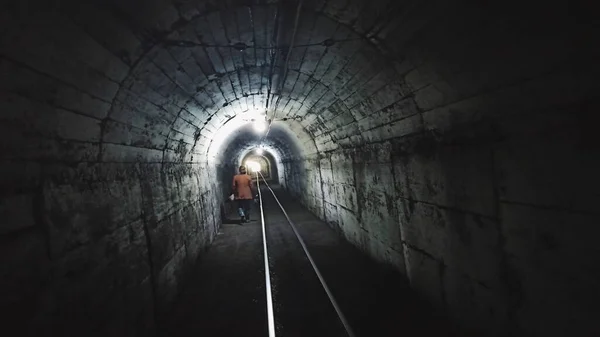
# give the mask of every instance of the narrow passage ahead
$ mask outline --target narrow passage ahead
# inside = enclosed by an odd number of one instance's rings
[[[421,336],[434,334],[441,337],[458,335],[448,323],[432,316],[427,307],[418,300],[398,273],[376,263],[356,248],[345,241],[327,225],[305,209],[282,189],[274,186],[272,190],[298,231],[336,301],[356,336]],[[232,208],[218,238],[197,265],[194,276],[183,292],[165,324],[160,329],[163,336],[269,336],[261,219],[259,206],[255,205],[250,223],[240,225]],[[348,334],[285,215],[269,189],[262,183],[261,192],[265,223],[273,301],[275,336],[313,336],[342,337]]]

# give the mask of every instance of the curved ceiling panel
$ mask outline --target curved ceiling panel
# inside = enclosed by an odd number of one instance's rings
[[[135,63],[114,100],[109,116],[116,124],[128,123],[146,136],[131,141],[152,148],[168,147],[182,160],[210,160],[217,157],[230,134],[243,127],[243,115],[256,112],[264,114],[273,124],[266,141],[281,144],[276,138],[288,131],[287,137],[296,141],[304,154],[331,150],[341,146],[362,143],[365,139],[360,132],[390,121],[371,119],[372,114],[402,99],[403,86],[394,68],[365,34],[384,21],[378,20],[368,23],[358,17],[359,3],[347,3],[343,10],[330,3],[325,5],[306,1],[299,12],[295,3],[276,3],[248,6],[234,1],[223,7],[196,7],[189,3],[173,12],[165,11],[157,21],[180,18],[171,25],[175,30],[160,35],[153,46]],[[101,136],[101,141],[109,143],[119,128],[108,123]],[[249,133],[241,138],[252,139]],[[128,11],[120,4],[120,10]]]

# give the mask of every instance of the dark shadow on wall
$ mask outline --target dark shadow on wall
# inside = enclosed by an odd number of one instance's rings
[[[238,171],[238,166],[234,164],[230,163],[222,163],[217,165],[216,172],[217,170],[218,184],[219,188],[221,192],[222,197],[219,201],[219,205],[221,215],[222,223],[233,223],[234,219],[231,219],[231,208],[234,207],[233,203],[228,198],[232,193],[232,181],[234,176]]]
[[[598,214],[583,201],[595,193],[587,181],[598,181],[592,172],[599,165],[588,145],[590,128],[581,128],[581,120],[588,120],[591,110],[585,105],[570,107],[572,114],[566,115],[563,107],[516,120],[479,123],[476,128],[457,128],[442,134],[424,134],[333,152],[314,160],[287,163],[287,185],[295,196],[313,212],[325,220],[342,236],[378,261],[393,266],[407,277],[412,287],[435,308],[468,328],[501,336],[521,335],[523,329],[544,330],[544,337],[572,333],[578,336],[593,336],[598,330],[593,317],[596,289],[598,257],[595,240],[598,235]],[[541,323],[548,317],[554,317],[557,322],[551,330]]]
[[[214,193],[216,185],[211,183],[209,169],[199,164],[132,162],[119,163],[80,163],[73,165],[42,163],[43,172],[26,193],[19,181],[11,185],[3,181],[3,193],[13,190],[20,190],[23,197],[29,195],[36,201],[31,211],[23,205],[13,205],[12,212],[33,212],[37,217],[32,226],[13,233],[2,233],[0,249],[2,253],[1,308],[5,333],[21,336],[76,335],[84,331],[87,336],[105,335],[106,331],[117,331],[119,335],[151,335],[160,328],[162,315],[169,310],[177,294],[184,286],[191,267],[216,236],[219,214],[215,212]],[[21,177],[32,172],[20,170]]]

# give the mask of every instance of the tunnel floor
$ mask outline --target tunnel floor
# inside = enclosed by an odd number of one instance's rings
[[[304,208],[280,188],[272,188],[291,219],[295,223],[309,250],[334,296],[357,336],[465,336],[448,322],[432,314],[426,305],[411,292],[399,273],[382,266],[342,239],[335,231]],[[235,221],[225,221],[217,238],[207,253],[199,260],[192,278],[180,296],[166,323],[159,328],[162,336],[268,336],[261,223],[258,206],[253,208],[253,222],[241,225]],[[284,215],[269,190],[263,187],[262,191],[273,294],[276,336],[347,336],[345,330]],[[236,219],[232,213],[229,218]]]

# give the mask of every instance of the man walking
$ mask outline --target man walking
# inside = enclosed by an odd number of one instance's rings
[[[250,221],[250,213],[253,197],[252,189],[253,185],[251,176],[247,174],[245,166],[239,166],[239,174],[235,175],[233,179],[233,193],[238,203],[238,211],[240,218],[241,223],[248,222]]]

